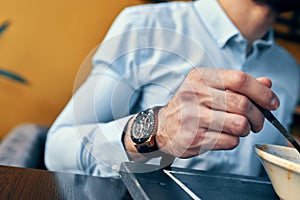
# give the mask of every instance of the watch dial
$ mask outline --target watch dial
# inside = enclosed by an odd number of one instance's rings
[[[142,112],[139,114],[138,115],[134,121],[131,128],[131,137],[134,142],[138,144],[144,143],[151,135],[154,129],[155,124],[154,113],[148,110],[143,112]]]

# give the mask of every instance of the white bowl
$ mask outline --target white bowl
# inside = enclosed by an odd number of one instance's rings
[[[278,196],[283,200],[300,200],[300,155],[296,149],[289,147],[267,144],[257,144],[254,148],[256,153],[259,157],[272,183],[274,189]]]

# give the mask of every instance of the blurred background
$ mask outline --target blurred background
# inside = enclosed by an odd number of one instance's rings
[[[76,76],[82,63],[87,56],[102,40],[114,19],[122,9],[128,6],[140,4],[145,2],[137,0],[114,0],[110,1],[98,0],[87,0],[83,1],[75,0],[54,0],[50,1],[30,0],[25,1],[17,0],[12,0],[8,1],[0,1],[0,25],[7,25],[4,31],[0,32],[0,68],[14,72],[24,77],[28,80],[28,84],[22,84],[0,76],[0,140],[14,127],[19,124],[27,122],[40,124],[50,126],[72,96],[74,84],[76,88],[85,78],[75,83]],[[294,13],[289,13],[282,16],[275,28],[277,32],[277,40],[296,57],[300,64],[299,21],[299,15]],[[88,67],[82,71],[87,74],[89,70]],[[88,59],[86,65],[90,64]]]
[[[53,122],[70,98],[72,94],[74,80],[81,64],[90,51],[96,47],[101,41],[114,19],[121,10],[127,6],[131,5],[135,5],[142,2],[131,0],[124,1],[120,0],[107,1],[101,0],[54,0],[50,1],[30,0],[23,1],[19,0],[12,0],[8,1],[0,1],[0,24],[4,23],[9,24],[5,31],[0,35],[0,69],[4,69],[12,71],[26,78],[30,82],[26,85],[22,84],[0,77],[0,140],[10,129],[19,124],[25,122],[31,122],[45,125],[49,125]]]

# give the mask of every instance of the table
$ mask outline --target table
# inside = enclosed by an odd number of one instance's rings
[[[160,169],[158,166],[134,163],[127,162],[122,164],[120,173],[123,181],[133,198],[141,200],[146,199],[157,199],[161,200],[186,199],[217,200],[274,200],[279,199],[274,190],[268,178],[245,176],[221,173],[196,170],[191,170],[171,167],[167,170]],[[168,173],[170,173],[194,194],[197,198],[192,198],[193,196],[189,195],[187,191],[183,190],[176,181],[169,176]]]
[[[117,199],[136,199],[140,200],[147,199],[157,199],[161,200],[174,199],[192,199],[189,195],[161,169],[157,166],[137,163],[123,163],[120,170],[121,179],[117,178],[104,178],[67,173],[25,168],[21,168],[5,166],[0,166],[0,199],[19,199],[26,200],[45,199],[49,200],[56,199],[70,199],[74,200],[97,199],[108,199],[112,200]],[[212,172],[185,169],[170,167],[169,171],[192,191],[202,200],[248,200],[261,200],[278,199],[269,180],[264,178],[242,176]],[[138,169],[142,173],[136,173]]]
[[[92,199],[132,199],[121,180],[116,178],[103,178],[58,172],[54,172],[43,170],[2,166],[0,166],[0,199],[19,199],[26,200],[45,199],[49,200],[56,199],[58,200],[63,199],[79,200]]]

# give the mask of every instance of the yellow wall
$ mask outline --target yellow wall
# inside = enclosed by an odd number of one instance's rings
[[[87,55],[96,45],[100,43],[113,20],[116,16],[124,7],[140,3],[138,0],[84,0],[54,0],[50,1],[36,0],[11,0],[7,1],[0,1],[0,24],[8,19],[12,24],[0,38],[0,68],[8,69],[23,75],[30,80],[30,85],[27,86],[12,82],[0,76],[0,140],[10,129],[19,124],[25,122],[30,122],[48,125],[52,123],[68,101],[72,94],[73,85],[76,74],[82,62]]]

